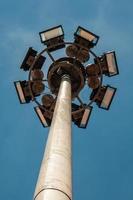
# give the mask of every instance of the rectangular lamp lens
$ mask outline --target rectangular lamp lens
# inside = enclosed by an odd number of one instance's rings
[[[93,43],[95,46],[98,41],[99,37],[100,36],[98,36],[87,30],[79,26],[75,34],[75,35],[79,36],[84,39],[90,42],[94,42]]]
[[[116,91],[116,88],[114,88],[107,86],[107,88],[104,96],[101,104],[100,107],[108,110],[113,99],[114,95]]]
[[[21,104],[26,103],[26,101],[22,88],[21,83],[19,81],[14,83],[19,97],[20,101],[20,103],[23,103]]]
[[[110,77],[111,76],[119,74],[118,73],[118,69],[115,55],[115,52],[110,52],[106,54],[106,59],[109,72]]]
[[[43,115],[43,114],[40,108],[38,107],[36,107],[35,110],[41,122],[44,127],[48,127],[49,126],[44,116]]]
[[[44,32],[40,33],[41,38],[42,42],[44,42],[54,38],[59,37],[63,35],[63,32],[62,27],[57,27],[57,28]]]
[[[87,124],[91,114],[92,108],[93,107],[89,107],[85,109],[82,119],[80,125],[81,128],[86,128]]]
[[[93,41],[95,38],[95,36],[84,30],[80,28],[79,29],[77,32],[77,36],[78,35],[83,38],[89,41]]]

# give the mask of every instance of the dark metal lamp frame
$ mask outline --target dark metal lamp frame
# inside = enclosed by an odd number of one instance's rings
[[[57,64],[60,62],[57,60],[55,60],[51,53],[51,49],[55,49],[56,50],[58,46],[63,47],[64,47],[67,45],[73,45],[77,46],[79,50],[78,52],[79,54],[81,50],[84,49],[88,50],[88,48],[83,46],[83,45],[73,42],[64,42],[64,41],[62,42],[57,44],[53,44],[42,50],[35,58],[33,62],[30,67],[29,72],[28,79],[30,95],[31,95],[31,100],[35,102],[37,106],[39,106],[40,109],[45,112],[46,111],[47,111],[46,107],[45,107],[41,104],[40,103],[37,99],[32,90],[32,86],[31,85],[33,81],[32,80],[31,74],[33,69],[35,65],[42,55],[42,54],[47,53],[50,59],[52,60],[53,64]],[[82,101],[79,95],[76,96],[77,100],[80,102],[81,108],[85,109],[84,110],[88,107],[89,109],[90,107],[92,112],[92,106],[91,106],[95,101],[100,92],[102,86],[103,78],[102,66],[101,66],[99,58],[93,51],[89,49],[89,53],[97,60],[97,64],[99,68],[100,74],[99,72],[100,83],[96,93],[94,96],[87,104]],[[98,36],[84,29],[87,32],[96,36],[97,40],[95,44],[96,45],[99,39],[99,37]],[[63,27],[62,26],[58,26],[51,29],[46,30],[45,32],[52,30],[56,28]],[[75,64],[77,60],[78,56],[77,54],[74,58],[74,63],[72,64]],[[86,128],[88,121],[90,117],[90,115],[89,114],[88,119],[87,118],[86,125],[82,128]],[[108,110],[113,99],[115,92],[114,93],[111,100],[109,105],[108,108]],[[47,110],[52,113],[51,114],[52,116],[53,112],[54,111]],[[62,28],[63,34],[62,36],[64,37],[64,33],[63,28]],[[72,117],[73,115],[75,111],[72,111]],[[79,28],[81,28],[83,29],[82,27],[78,27],[77,32]],[[38,34],[44,33],[44,32],[45,31],[41,32]],[[48,119],[48,124],[50,124],[49,120]],[[79,126],[80,128],[80,124],[76,124]],[[49,80],[45,80],[43,81],[47,81]],[[76,37],[76,32],[75,35]],[[56,97],[55,100],[56,102]],[[36,112],[36,107],[35,110]],[[25,62],[25,60],[23,61]],[[69,60],[69,57],[68,58]],[[116,60],[116,57],[115,58]],[[118,69],[118,66],[117,67]],[[86,80],[86,77],[85,78]],[[91,115],[91,112],[90,113]]]

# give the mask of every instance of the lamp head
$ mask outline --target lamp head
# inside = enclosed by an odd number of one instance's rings
[[[75,124],[80,128],[86,128],[91,114],[92,108],[91,106],[83,107],[82,108],[79,106],[75,104],[72,104],[72,112],[73,110],[72,115],[72,119],[74,123]]]
[[[33,68],[31,69],[41,69],[46,59],[45,57],[41,55],[42,56],[38,56],[40,57],[35,61],[35,59],[37,55],[37,51],[36,51],[31,47],[30,47],[27,52],[25,57],[22,63],[20,68],[24,70],[25,71],[31,70],[30,69],[30,68],[33,64],[33,62],[35,62]]]
[[[29,86],[27,81],[18,81],[14,82],[14,83],[18,96],[19,99],[21,104],[29,103],[31,100],[32,99],[30,93]]]
[[[74,34],[75,38],[75,43],[77,43],[85,47],[86,48],[90,49],[90,48],[94,47],[97,43],[99,39],[99,36],[98,36],[91,32],[87,30],[80,26],[79,26]]]
[[[66,45],[62,44],[60,44],[64,42],[64,33],[63,28],[60,24],[59,26],[54,27],[50,29],[43,31],[39,33],[41,41],[43,44],[48,45],[46,46],[50,49],[47,49],[51,52],[64,47]]]
[[[116,88],[112,87],[108,85],[106,86],[102,86],[99,93],[97,95],[98,89],[92,91],[92,93],[90,97],[90,99],[93,99],[95,96],[96,95],[95,101],[99,108],[106,109],[104,110],[109,110],[111,104],[113,99],[116,92]]]
[[[94,59],[94,60],[97,65],[98,61],[99,61],[102,68],[103,75],[104,73],[105,75],[110,77],[113,76],[118,75],[119,73],[117,62],[116,57],[116,55],[114,51],[109,51],[111,52],[108,52],[99,57],[97,58],[99,59]]]

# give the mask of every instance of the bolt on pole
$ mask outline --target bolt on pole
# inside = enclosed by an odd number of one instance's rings
[[[34,196],[34,200],[72,200],[72,188],[71,165],[71,82],[69,76],[65,75],[61,78],[61,82],[57,99],[53,117],[51,126],[49,132],[48,138],[44,155],[42,162],[38,179]]]

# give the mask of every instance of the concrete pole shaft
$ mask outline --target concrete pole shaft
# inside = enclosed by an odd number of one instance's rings
[[[48,139],[46,146],[44,157],[42,161],[40,172],[37,183],[34,198],[34,200],[72,200],[72,191],[71,168],[71,83],[69,77],[65,76],[62,79],[55,108],[51,126],[50,129]]]

